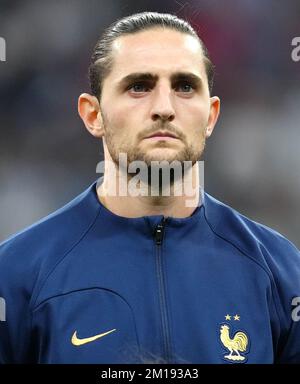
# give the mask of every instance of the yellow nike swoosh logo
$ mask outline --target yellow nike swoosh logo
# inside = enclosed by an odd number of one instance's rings
[[[109,334],[115,331],[116,331],[116,329],[112,329],[112,330],[87,338],[85,338],[79,339],[77,336],[77,332],[76,330],[72,336],[71,341],[71,343],[75,346],[79,346],[92,342]]]

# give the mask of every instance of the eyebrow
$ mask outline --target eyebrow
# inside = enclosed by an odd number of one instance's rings
[[[158,75],[148,72],[142,73],[144,72],[138,72],[136,73],[132,73],[126,76],[119,81],[118,86],[121,89],[131,84],[136,82],[140,82],[144,81],[151,82],[155,84],[159,78]],[[203,84],[202,78],[192,73],[188,72],[177,72],[173,74],[170,76],[171,83],[175,83],[179,81],[186,81],[191,82],[195,87],[199,87]]]

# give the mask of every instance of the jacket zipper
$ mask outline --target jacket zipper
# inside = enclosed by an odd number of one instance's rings
[[[164,235],[165,226],[168,219],[164,217],[161,222],[156,226],[154,234],[156,246],[156,253],[157,257],[156,259],[158,279],[159,289],[159,298],[160,302],[161,316],[163,335],[163,346],[165,358],[167,363],[170,363],[171,354],[170,337],[168,316],[167,312],[166,295],[165,283],[163,269],[162,250],[162,246]]]

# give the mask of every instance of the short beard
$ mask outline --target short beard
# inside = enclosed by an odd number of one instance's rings
[[[193,145],[188,145],[183,137],[182,140],[186,146],[176,154],[167,160],[168,164],[172,164],[173,161],[181,164],[180,171],[181,169],[181,173],[172,171],[174,170],[170,166],[170,175],[167,186],[163,184],[164,180],[163,173],[164,165],[157,165],[166,159],[154,159],[147,154],[136,148],[130,147],[126,144],[122,145],[122,143],[117,147],[114,141],[114,131],[110,126],[104,113],[102,113],[103,128],[105,132],[105,140],[107,148],[112,160],[116,166],[123,174],[127,174],[129,180],[141,171],[137,168],[136,172],[132,172],[128,173],[128,165],[135,161],[142,161],[147,167],[147,173],[145,176],[146,179],[141,178],[142,182],[150,187],[152,186],[152,170],[159,174],[159,195],[169,184],[172,188],[177,179],[184,180],[185,173],[189,172],[193,165],[202,158],[204,151],[206,142],[205,139],[205,133],[200,137],[201,145],[197,150]],[[127,163],[125,164],[119,161],[119,157],[120,153],[126,153],[127,157]]]

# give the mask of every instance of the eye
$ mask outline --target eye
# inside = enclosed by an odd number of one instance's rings
[[[177,91],[186,93],[190,93],[194,91],[194,88],[190,83],[186,82],[179,82],[181,83],[177,83],[175,88],[176,88]]]
[[[137,93],[147,92],[149,90],[149,86],[145,83],[139,82],[140,83],[135,83],[129,86],[128,89],[128,90],[132,92]]]

